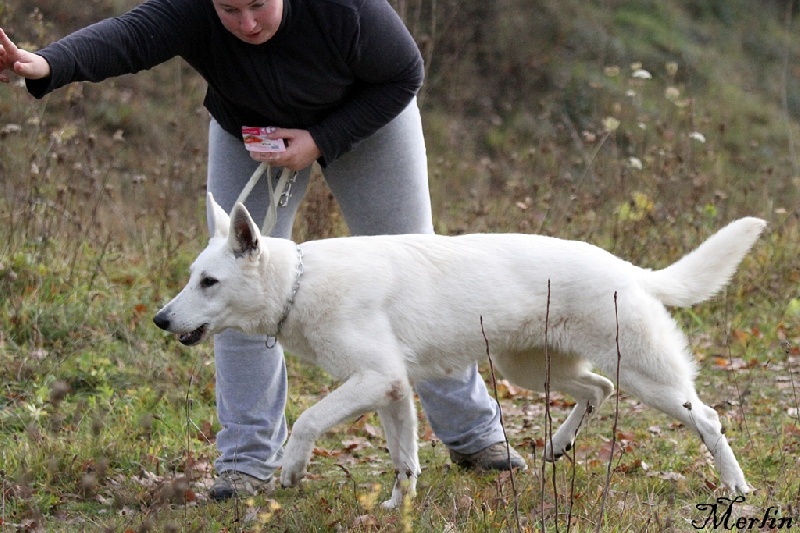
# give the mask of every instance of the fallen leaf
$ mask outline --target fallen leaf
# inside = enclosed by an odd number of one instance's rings
[[[646,475],[649,477],[657,477],[664,480],[671,480],[675,481],[684,480],[685,476],[677,472],[668,471],[670,472],[648,472]]]
[[[649,465],[648,465],[640,459],[635,459],[629,463],[617,465],[614,470],[615,472],[628,473],[639,471],[645,471],[645,472],[649,470]]]
[[[369,437],[378,439],[382,438],[383,434],[382,430],[377,426],[367,423],[365,423],[363,430]]]
[[[496,382],[496,392],[498,398],[514,398],[522,394],[526,394],[527,391],[514,385],[506,379],[501,379]]]
[[[324,457],[335,457],[339,456],[343,452],[336,450],[329,450],[321,448],[315,447],[313,451],[313,455]]]
[[[354,437],[342,441],[343,449],[349,452],[360,450],[368,448],[372,448],[374,446],[364,437]]]
[[[747,332],[743,330],[738,329],[734,329],[731,333],[732,336],[737,340],[742,343],[745,343],[750,337],[750,333]]]
[[[728,359],[720,357],[715,357],[714,360],[715,365],[716,365],[723,368],[727,368],[728,364]]]
[[[379,522],[375,516],[371,515],[359,515],[353,520],[352,525],[353,528],[365,527],[370,528],[379,526]]]
[[[624,441],[631,442],[635,440],[635,435],[631,432],[626,432],[619,430],[617,432],[617,439],[620,441]]]
[[[556,505],[552,503],[548,502],[544,502],[535,506],[531,513],[532,517],[536,518],[537,520],[543,515],[547,517],[552,515],[556,509]]]

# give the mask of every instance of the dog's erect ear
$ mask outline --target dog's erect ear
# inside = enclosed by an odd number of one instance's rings
[[[207,219],[210,231],[212,237],[225,237],[229,234],[230,218],[224,210],[216,202],[211,192],[207,192]]]
[[[242,203],[238,203],[234,206],[231,216],[230,230],[228,236],[228,245],[236,255],[248,254],[252,255],[257,253],[259,249],[260,233],[257,226],[253,221],[248,211]]]

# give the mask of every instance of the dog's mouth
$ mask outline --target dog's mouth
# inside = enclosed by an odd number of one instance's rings
[[[179,342],[187,346],[191,346],[197,344],[202,341],[205,337],[207,333],[208,329],[208,324],[204,324],[199,327],[191,332],[180,334],[178,337]]]

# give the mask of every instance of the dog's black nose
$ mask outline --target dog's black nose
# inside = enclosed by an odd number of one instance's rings
[[[169,330],[170,320],[161,313],[159,313],[154,316],[153,320],[156,325],[163,330]]]

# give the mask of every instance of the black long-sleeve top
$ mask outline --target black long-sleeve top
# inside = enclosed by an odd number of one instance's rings
[[[250,45],[238,39],[223,27],[210,0],[149,0],[123,15],[101,21],[71,34],[37,52],[47,60],[52,70],[49,79],[27,81],[28,91],[37,98],[75,81],[99,81],[107,78],[148,69],[178,55],[183,58],[209,83],[204,105],[226,131],[241,138],[241,126],[275,126],[308,130],[323,154],[319,162],[324,165],[342,155],[397,116],[411,101],[423,83],[423,62],[417,46],[402,21],[386,0],[284,0],[283,18],[277,33],[263,45]]]

